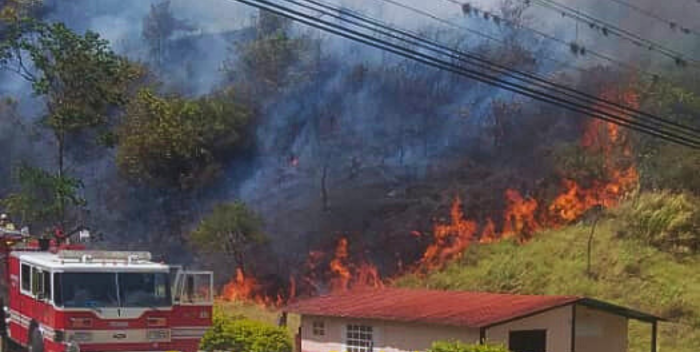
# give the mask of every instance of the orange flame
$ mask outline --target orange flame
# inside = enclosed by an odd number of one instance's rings
[[[477,222],[465,219],[462,209],[462,204],[461,200],[458,196],[453,202],[450,213],[451,217],[451,223],[443,225],[439,224],[434,227],[434,243],[429,246],[425,251],[421,260],[423,267],[427,269],[432,269],[440,267],[448,261],[460,256],[463,252],[470,244],[477,230]]]
[[[505,195],[508,204],[505,210],[503,230],[502,237],[507,238],[515,236],[524,237],[538,230],[540,226],[535,219],[535,215],[538,207],[538,203],[535,199],[529,198],[524,198],[517,190],[507,189]]]
[[[341,238],[336,248],[334,257],[330,264],[330,270],[332,274],[331,287],[332,291],[343,290],[348,290],[351,274],[350,270],[347,266],[348,252],[348,242],[346,238]]]

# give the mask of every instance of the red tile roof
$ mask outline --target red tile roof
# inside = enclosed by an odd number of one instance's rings
[[[462,326],[474,328],[486,327],[491,325],[581,301],[583,297],[573,296],[535,296],[456,291],[421,290],[393,288],[365,289],[336,293],[300,301],[288,305],[283,311],[297,314],[335,317],[371,319],[444,325]]]

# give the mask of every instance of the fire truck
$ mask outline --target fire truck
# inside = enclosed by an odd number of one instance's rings
[[[12,231],[0,229],[0,254],[3,262],[0,289],[2,296],[0,327],[4,350],[10,346],[35,352],[124,351],[197,351],[200,339],[212,323],[213,276],[211,272],[185,270],[180,266],[173,266],[152,260],[150,252],[138,252],[89,250],[78,240],[71,244],[67,238],[36,239],[28,235],[26,230]],[[80,239],[89,238],[89,232],[80,231]]]

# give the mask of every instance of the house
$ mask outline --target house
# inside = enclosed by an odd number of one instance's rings
[[[436,340],[457,340],[467,343],[502,343],[515,352],[627,352],[628,319],[649,323],[651,327],[651,351],[656,352],[657,323],[663,319],[655,316],[593,299],[575,296],[534,296],[455,291],[420,290],[391,288],[354,290],[322,296],[292,303],[284,309],[285,313],[299,314],[302,318],[299,337],[300,352],[405,352],[424,351]]]

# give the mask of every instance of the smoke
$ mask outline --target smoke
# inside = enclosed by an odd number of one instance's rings
[[[300,263],[311,248],[326,247],[340,234],[361,237],[367,246],[386,251],[388,240],[429,227],[431,215],[452,196],[443,192],[454,182],[470,183],[476,193],[490,190],[489,182],[504,184],[513,179],[533,180],[547,172],[531,166],[542,164],[538,158],[546,144],[569,138],[576,123],[560,122],[563,112],[519,99],[510,94],[335,37],[297,26],[296,35],[308,35],[322,42],[319,64],[307,80],[269,96],[259,97],[261,107],[255,133],[255,150],[249,157],[233,160],[219,182],[190,199],[190,228],[217,202],[243,199],[266,219],[266,231],[272,238],[273,251],[282,259],[270,262],[269,266]],[[173,0],[170,7],[174,15],[197,29],[174,37],[160,75],[168,85],[188,95],[206,94],[223,83],[222,63],[237,56],[235,42],[249,40],[254,9],[229,0]],[[188,252],[177,239],[162,246],[168,235],[170,211],[165,208],[167,194],[129,184],[116,172],[113,151],[103,151],[84,160],[74,160],[72,167],[85,181],[85,191],[92,211],[91,219],[112,241],[134,248],[148,247],[182,257]],[[142,22],[157,0],[49,0],[49,19],[64,22],[77,31],[94,30],[110,41],[116,51],[135,60],[146,61],[148,53],[142,34]],[[513,54],[515,46],[501,46],[416,13],[379,0],[343,0],[336,3],[411,30],[427,32],[444,41],[497,57]],[[399,0],[403,3],[460,25],[503,38],[512,32],[492,22],[463,15],[461,8],[447,1]],[[644,21],[623,10],[598,11],[612,7],[610,1],[600,0],[599,7],[570,0],[608,19],[667,42],[671,33],[662,34],[661,26],[643,26]],[[540,10],[527,11],[539,21],[527,22],[544,30],[554,30],[569,42],[573,30],[570,20]],[[528,33],[517,42],[536,56],[549,55],[571,62],[570,53]],[[19,97],[21,106],[33,106],[28,84],[5,75],[0,85],[3,94]],[[646,0],[648,8],[667,11],[668,17],[694,13],[683,7]],[[526,54],[517,57],[519,65],[550,74],[559,67],[539,61],[533,67]],[[615,48],[617,44],[605,44],[594,35],[579,31],[589,47]],[[493,0],[475,3],[497,14],[502,2]],[[504,116],[497,116],[493,109],[496,101],[513,108]],[[535,122],[549,121],[548,130],[534,130]],[[30,120],[40,114],[29,109],[20,112]],[[489,168],[502,170],[494,179]],[[534,134],[550,138],[533,140]],[[511,138],[504,148],[502,139]]]

